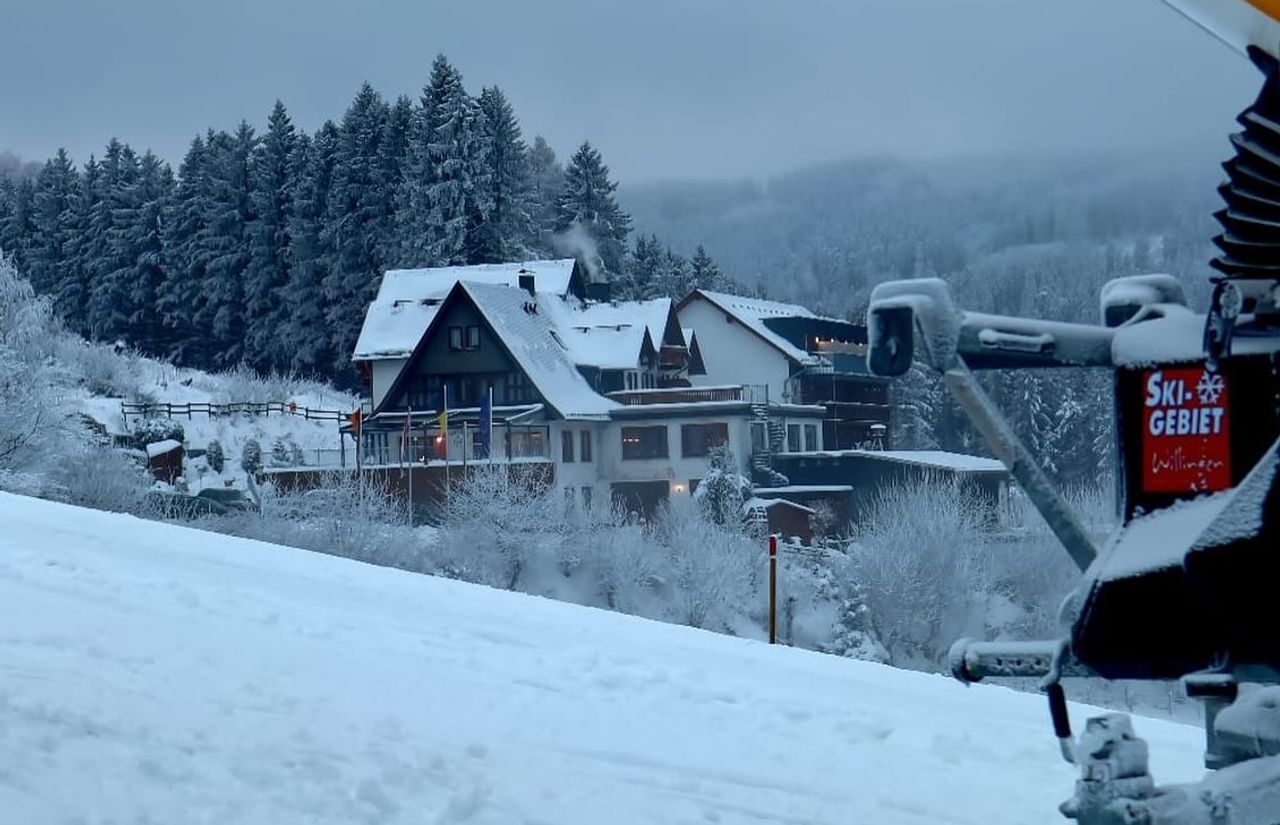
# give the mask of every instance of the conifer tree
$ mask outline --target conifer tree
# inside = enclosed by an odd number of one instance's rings
[[[138,204],[133,225],[126,230],[134,237],[135,258],[133,279],[129,291],[130,314],[127,319],[128,339],[142,350],[153,355],[166,355],[168,338],[159,307],[160,292],[167,275],[165,243],[164,211],[173,194],[174,180],[171,168],[148,150],[140,160],[136,199]]]
[[[461,74],[440,54],[434,61],[431,77],[423,93],[414,128],[406,174],[400,200],[402,249],[401,266],[437,266],[477,262],[481,255],[480,235],[488,213],[488,161],[484,135],[483,115],[477,102],[465,91]]]
[[[690,275],[693,287],[717,291],[731,291],[732,286],[714,261],[706,251],[703,245],[699,244],[690,263]]]
[[[19,271],[24,271],[26,264],[26,251],[34,232],[34,203],[35,189],[34,182],[29,178],[24,178],[12,185],[8,198],[7,217],[0,226],[0,249],[12,258]]]
[[[551,250],[550,239],[555,230],[558,202],[564,183],[564,172],[558,161],[554,151],[542,136],[538,135],[529,151],[528,158],[531,185],[532,219],[539,249],[544,253]]]
[[[287,313],[283,293],[288,282],[291,251],[290,221],[293,209],[294,180],[290,173],[297,142],[296,130],[283,103],[277,100],[268,121],[268,127],[253,155],[250,172],[252,206],[255,219],[249,230],[249,261],[245,279],[246,360],[257,369],[265,370],[287,358],[280,334]]]
[[[369,83],[364,83],[338,128],[338,143],[331,188],[326,205],[324,240],[332,251],[332,263],[323,283],[329,329],[339,368],[346,366],[358,334],[364,309],[375,295],[382,268],[383,237],[389,226],[387,208],[390,193],[384,187],[380,162],[380,147],[388,114],[387,105]]]
[[[530,168],[528,154],[514,110],[498,87],[494,86],[483,90],[478,100],[483,119],[488,162],[488,189],[485,198],[489,206],[488,215],[480,232],[475,257],[481,262],[498,262],[531,258],[536,241],[532,210]]]
[[[334,363],[328,330],[323,285],[333,259],[323,231],[338,153],[339,129],[332,121],[326,121],[312,138],[300,137],[292,160],[293,176],[297,181],[290,233],[292,239],[288,286],[285,292],[287,316],[282,337],[291,359],[280,364],[302,373],[329,375],[333,373]]]
[[[194,138],[179,168],[179,181],[169,208],[165,210],[167,277],[158,290],[158,309],[169,340],[170,353],[179,363],[197,366],[206,366],[211,358],[208,332],[197,328],[197,321],[206,318],[207,286],[206,276],[210,253],[204,242],[208,229],[212,183],[210,171],[213,133]],[[89,175],[86,170],[86,189]]]
[[[99,340],[112,340],[127,336],[132,307],[130,296],[138,253],[138,238],[134,235],[140,203],[138,187],[139,161],[132,148],[113,138],[106,148],[100,166],[100,194],[91,206],[86,233],[91,253],[86,259],[89,288],[87,315],[90,335]]]
[[[26,271],[33,287],[39,293],[50,294],[55,292],[57,286],[73,273],[69,271],[75,266],[74,246],[78,229],[75,222],[75,212],[80,186],[79,175],[66,150],[60,148],[53,157],[46,162],[36,177],[33,204],[32,236]],[[59,313],[66,317],[77,315],[83,312],[82,306],[57,306]]]
[[[605,275],[615,275],[621,272],[627,237],[630,229],[630,218],[618,205],[614,194],[618,184],[609,179],[609,171],[600,154],[589,142],[584,142],[575,153],[565,171],[564,187],[557,201],[556,231],[566,233],[575,228],[585,232],[593,243]]]
[[[665,262],[665,250],[656,235],[641,235],[636,238],[624,272],[619,277],[615,278],[613,292],[614,296],[623,300],[634,300],[650,298],[658,294],[659,286]]]
[[[257,142],[253,128],[243,121],[234,134],[219,132],[208,141],[210,186],[205,231],[199,243],[208,256],[206,301],[197,317],[197,327],[212,334],[214,348],[211,354],[211,365],[224,368],[239,364],[245,356],[244,280],[249,261],[248,229],[255,217],[252,206],[249,167]]]

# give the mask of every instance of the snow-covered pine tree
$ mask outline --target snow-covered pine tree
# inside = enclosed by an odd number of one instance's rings
[[[388,226],[386,206],[391,194],[384,189],[379,166],[379,150],[388,114],[388,106],[370,84],[365,83],[344,115],[338,130],[339,137],[323,232],[324,241],[332,251],[332,263],[323,282],[329,331],[338,369],[346,366],[360,329],[364,309],[375,295],[382,268],[382,237]]]
[[[901,379],[890,383],[890,397],[892,413],[889,448],[912,450],[937,449],[939,445],[936,430],[937,410],[941,403],[941,390],[938,378],[919,362],[913,362],[908,372]]]
[[[687,260],[667,246],[662,256],[660,269],[656,283],[656,294],[678,300],[692,291],[693,283]]]
[[[703,245],[699,244],[690,263],[690,275],[693,287],[717,291],[727,291],[731,290],[732,285],[705,249]]]
[[[415,120],[415,111],[411,98],[402,94],[387,110],[382,137],[379,144],[378,163],[378,172],[383,210],[380,244],[380,257],[387,267],[394,265],[399,258],[401,245],[397,211],[399,192],[406,173],[409,149]]]
[[[529,157],[514,110],[498,86],[485,88],[477,100],[481,112],[488,165],[487,193],[488,215],[479,232],[474,257],[481,262],[499,262],[532,258],[536,240],[534,222]]]
[[[20,271],[25,267],[29,242],[34,232],[34,210],[35,182],[28,176],[11,185],[6,202],[6,215],[0,225],[0,250],[4,250],[11,258],[15,267]]]
[[[481,253],[480,234],[488,213],[488,164],[484,119],[478,103],[466,92],[461,75],[442,53],[435,59],[430,79],[424,91],[415,125],[400,203],[401,264],[408,266],[438,266],[479,262]]]
[[[300,137],[292,162],[297,183],[290,233],[292,238],[290,276],[285,292],[287,315],[282,337],[291,358],[285,365],[299,373],[333,374],[334,360],[327,327],[323,284],[332,264],[332,254],[322,231],[338,153],[339,129],[332,121],[326,121],[312,138]]]
[[[252,205],[255,219],[249,230],[249,262],[245,277],[246,361],[260,371],[288,362],[289,352],[284,346],[280,333],[288,315],[283,293],[288,282],[291,251],[290,221],[292,216],[295,181],[291,175],[291,164],[297,145],[296,131],[283,103],[277,99],[268,121],[268,127],[252,156],[250,172]]]
[[[72,249],[76,232],[74,210],[80,184],[79,175],[67,151],[61,147],[42,167],[36,178],[33,202],[32,236],[27,257],[26,273],[37,293],[50,294],[65,275],[66,269],[74,263]]]
[[[555,229],[557,203],[564,184],[564,172],[557,159],[554,151],[542,136],[538,134],[528,152],[528,161],[530,169],[532,220],[540,253],[551,252],[550,238]]]
[[[132,148],[113,138],[106,148],[101,164],[101,195],[91,208],[87,234],[94,254],[86,260],[89,279],[88,328],[92,338],[109,341],[127,336],[132,307],[130,296],[139,250],[135,232],[140,204],[138,188],[139,160]]]
[[[249,228],[254,219],[249,173],[250,159],[256,149],[257,141],[253,127],[243,121],[234,134],[219,132],[208,141],[211,189],[205,231],[200,245],[208,252],[206,302],[197,318],[197,326],[212,335],[214,347],[211,360],[213,366],[224,368],[240,364],[245,355],[244,281],[249,261]]]
[[[612,292],[615,297],[622,300],[634,300],[650,298],[658,294],[659,282],[665,261],[665,250],[656,235],[638,235],[635,240],[623,271],[614,279]]]
[[[127,320],[127,339],[145,353],[163,356],[167,351],[167,331],[162,321],[159,305],[160,290],[167,277],[163,211],[173,195],[175,182],[171,168],[148,150],[140,159],[136,198],[138,203],[133,224],[127,231],[134,237],[135,262],[133,280],[129,289],[129,316]]]
[[[208,332],[198,328],[197,321],[206,317],[206,275],[210,254],[203,241],[207,233],[207,221],[211,212],[212,184],[210,172],[210,145],[205,136],[196,136],[179,167],[179,179],[173,199],[165,213],[167,277],[158,290],[158,306],[169,342],[169,354],[179,363],[196,366],[207,366],[212,356]],[[90,189],[90,170],[86,169],[84,189]]]
[[[565,171],[564,185],[557,201],[555,228],[557,232],[568,233],[574,226],[585,232],[594,243],[604,275],[615,275],[621,272],[626,248],[626,239],[630,229],[630,218],[617,204],[615,194],[617,183],[610,180],[609,171],[600,154],[590,143],[585,141],[572,157]]]

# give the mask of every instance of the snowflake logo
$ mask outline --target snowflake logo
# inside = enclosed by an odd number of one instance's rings
[[[1203,372],[1195,388],[1199,401],[1203,405],[1217,405],[1225,389],[1225,383],[1222,376],[1214,373]]]

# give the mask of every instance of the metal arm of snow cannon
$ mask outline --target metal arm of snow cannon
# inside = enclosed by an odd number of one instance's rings
[[[881,283],[872,293],[869,314],[869,367],[874,374],[891,377],[903,375],[914,360],[917,335],[921,351],[919,360],[942,373],[944,382],[993,452],[1016,479],[1079,568],[1084,571],[1098,554],[1091,539],[998,409],[976,381],[967,363],[970,356],[992,366],[1111,366],[1111,330],[1101,327],[966,313],[956,306],[945,283],[937,278]]]

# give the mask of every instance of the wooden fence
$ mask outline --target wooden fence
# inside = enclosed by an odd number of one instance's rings
[[[341,422],[347,420],[348,412],[340,410],[315,409],[298,405],[291,402],[236,402],[221,404],[205,402],[173,403],[165,402],[122,402],[121,407],[124,422],[127,426],[130,417],[144,418],[159,417],[177,418],[184,417],[191,419],[198,415],[213,417],[240,415],[291,415],[310,420]]]

